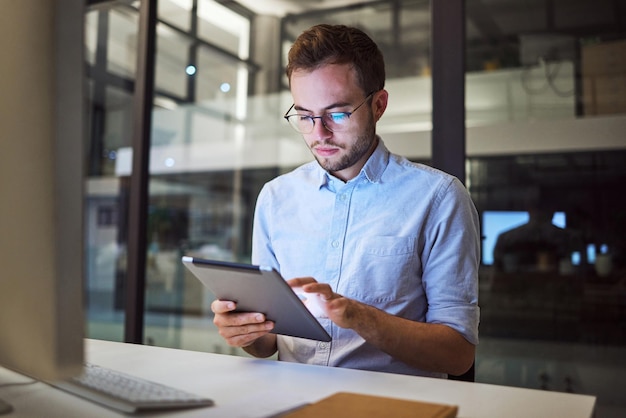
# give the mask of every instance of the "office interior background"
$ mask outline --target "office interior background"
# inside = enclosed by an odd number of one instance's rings
[[[281,0],[271,1],[157,0],[152,68],[140,65],[147,45],[141,31],[142,2],[89,0],[85,17],[88,96],[87,177],[85,190],[87,337],[121,341],[128,340],[128,315],[139,324],[142,343],[244,356],[243,351],[227,347],[215,331],[209,306],[214,297],[180,265],[182,254],[249,263],[252,218],[256,196],[264,183],[312,158],[300,137],[281,118],[292,102],[283,72],[287,50],[299,32],[317,23],[349,24],[363,28],[380,46],[387,61],[389,108],[377,127],[388,148],[417,162],[432,164],[432,51],[439,46],[431,38],[432,12],[429,0],[319,1]],[[625,416],[626,403],[620,378],[626,373],[626,34],[626,3],[619,0],[466,0],[465,5],[465,182],[481,216],[483,240],[480,274],[481,340],[477,350],[475,380],[479,382],[597,395],[597,417]],[[493,253],[500,234],[526,224],[536,209],[550,213],[545,231],[522,244],[523,257]],[[148,142],[136,142],[139,93],[149,104]],[[129,282],[141,286],[140,312],[133,312],[129,301]],[[147,182],[146,198],[134,204],[137,175]],[[136,169],[137,153],[142,153],[149,165]]]

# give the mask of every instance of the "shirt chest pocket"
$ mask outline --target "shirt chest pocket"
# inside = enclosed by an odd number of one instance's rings
[[[393,301],[407,297],[417,284],[419,258],[416,253],[417,237],[377,236],[371,236],[359,241],[355,250],[355,256],[352,260],[355,264],[351,270],[354,275],[346,281],[347,289],[353,296],[365,302],[372,302],[381,303]]]

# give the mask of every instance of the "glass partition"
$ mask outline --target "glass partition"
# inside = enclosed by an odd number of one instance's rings
[[[133,80],[135,76],[138,21],[137,9],[125,5],[111,4],[109,8],[88,8],[85,21],[87,66],[89,85],[87,101],[89,118],[88,123],[89,140],[88,144],[87,183],[85,189],[86,263],[87,337],[123,341],[124,307],[124,295],[123,288],[126,271],[126,237],[127,202],[126,195],[127,179],[115,176],[116,164],[119,150],[130,147],[132,133],[133,99]]]
[[[158,15],[162,22],[166,23],[185,31],[191,31],[192,16],[193,16],[192,12],[194,5],[194,0],[159,0],[157,4],[158,8]]]
[[[198,14],[198,37],[244,60],[248,58],[250,54],[249,48],[250,44],[250,19],[237,13],[213,0],[199,0],[197,12]]]
[[[599,0],[553,1],[504,1],[468,0],[466,28],[466,106],[468,187],[480,213],[483,232],[483,257],[480,272],[481,339],[477,359],[477,380],[483,382],[591,394],[598,397],[597,417],[620,416],[626,408],[617,386],[608,384],[626,371],[626,294],[623,289],[626,278],[625,197],[620,191],[626,179],[626,100],[626,60],[626,30],[619,24],[626,12],[620,2]]]
[[[137,56],[138,18],[137,10],[130,7],[118,6],[106,12],[99,12],[107,14],[102,18],[107,22],[106,35],[106,68],[108,72],[115,75],[132,79],[135,77]]]
[[[279,114],[279,97],[262,98],[251,104],[247,97],[249,79],[255,75],[248,58],[250,20],[211,0],[190,1],[172,0],[158,3],[154,109],[152,117],[148,222],[144,333],[145,343],[210,351],[228,351],[213,331],[209,306],[212,299],[197,280],[184,272],[180,260],[183,254],[194,253],[213,258],[249,261],[252,212],[257,193],[263,183],[277,174],[282,138],[250,140],[254,130],[267,136],[278,129],[265,125],[270,109]],[[123,340],[126,269],[126,246],[128,219],[128,193],[132,164],[133,100],[138,38],[138,4],[103,3],[89,9],[86,15],[86,48],[90,91],[89,106],[90,121],[89,176],[86,193],[87,250],[88,337]],[[259,164],[255,154],[260,150],[264,160]]]
[[[188,82],[189,72],[193,71],[190,62],[190,52],[192,41],[189,37],[160,22],[157,26],[157,39],[156,68],[155,75],[157,88],[160,94],[170,97],[181,98],[186,98],[188,94]]]
[[[487,124],[520,120],[525,121],[619,115],[626,113],[626,60],[626,36],[620,23],[626,14],[624,7],[611,0],[546,1],[542,0],[523,2],[514,0],[500,1],[468,0],[467,5],[467,48],[468,122],[474,124]],[[482,95],[486,99],[478,103],[471,99]]]

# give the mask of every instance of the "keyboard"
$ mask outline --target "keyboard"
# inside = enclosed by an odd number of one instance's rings
[[[83,375],[64,381],[51,382],[52,385],[67,392],[84,398],[123,413],[138,413],[148,411],[170,410],[209,406],[213,406],[213,400],[154,382],[146,380],[120,372],[92,364],[85,364]]]

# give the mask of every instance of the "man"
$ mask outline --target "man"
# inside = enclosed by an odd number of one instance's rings
[[[331,344],[270,334],[273,324],[260,313],[234,313],[235,303],[231,301],[213,301],[214,322],[228,343],[258,357],[272,356],[277,350],[280,360],[408,374],[442,377],[463,374],[472,364],[478,339],[477,273],[479,258],[478,214],[466,190],[457,179],[427,166],[416,164],[389,152],[374,130],[386,108],[388,95],[384,88],[385,74],[383,57],[375,43],[360,30],[343,26],[318,25],[304,32],[291,48],[286,71],[294,103],[285,116],[293,127],[300,132],[316,160],[269,182],[260,193],[255,213],[252,263],[276,267],[293,287],[298,287],[320,301],[324,313],[318,319],[332,337]]]

